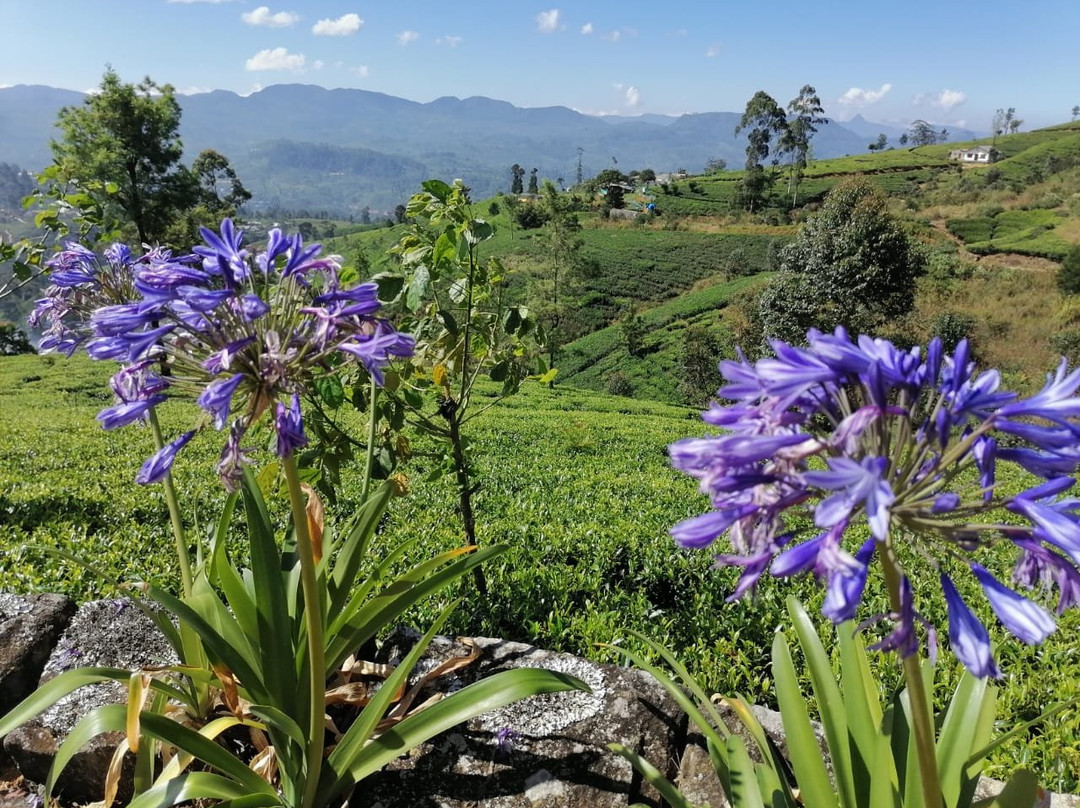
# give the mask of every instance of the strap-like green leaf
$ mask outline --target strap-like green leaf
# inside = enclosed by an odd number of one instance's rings
[[[47,796],[51,796],[55,783],[72,758],[93,738],[105,732],[120,732],[124,730],[126,719],[126,707],[122,704],[111,704],[96,708],[87,713],[73,728],[58,749],[46,779],[45,792]]]
[[[613,743],[608,745],[609,749],[627,760],[660,794],[672,808],[696,808],[693,804],[654,766],[648,760],[621,744]]]
[[[782,633],[777,631],[772,646],[772,667],[775,689],[789,750],[792,765],[804,804],[808,808],[834,808],[838,803],[837,797],[831,788],[819,746],[810,721],[786,641]]]
[[[351,529],[346,533],[336,557],[329,583],[329,615],[336,615],[343,609],[374,532],[387,508],[393,489],[392,484],[388,481],[382,484],[368,499],[362,506]]]
[[[243,786],[245,793],[256,793],[275,794],[273,787],[251,769],[246,764],[209,738],[164,716],[144,711],[140,717],[144,732],[187,753],[209,765]]]
[[[978,679],[965,670],[949,704],[937,741],[937,759],[942,793],[946,806],[956,806],[965,777],[967,762],[974,747],[982,745],[975,733],[983,707],[983,701],[987,694],[987,684],[985,679]]]
[[[1015,772],[1006,784],[1001,793],[993,800],[992,805],[996,808],[1029,808],[1035,804],[1038,787],[1038,782],[1034,774],[1029,771],[1022,769]]]
[[[731,799],[732,808],[765,808],[762,796],[754,770],[754,766],[748,755],[745,745],[741,738],[736,735],[731,735],[726,739],[727,751],[727,757],[730,763]]]
[[[242,647],[246,645],[246,640],[238,640],[235,646],[198,612],[186,603],[167,592],[151,586],[148,591],[149,596],[175,615],[178,620],[188,622],[199,635],[205,647],[215,659],[227,665],[240,680],[253,699],[258,700],[265,700],[266,688],[256,666],[242,653]],[[209,601],[199,604],[205,606]]]
[[[874,740],[873,756],[870,765],[870,783],[868,808],[900,808],[897,774],[894,765],[890,739],[886,733],[879,733]]]
[[[351,652],[376,635],[378,631],[396,621],[408,609],[423,598],[441,591],[451,583],[492,558],[506,551],[505,544],[483,548],[451,563],[425,579],[414,581],[404,576],[359,609],[354,618],[333,637],[328,639],[327,664],[329,671],[341,665]]]
[[[42,685],[0,719],[0,738],[24,723],[39,715],[65,696],[84,686],[110,680],[124,683],[128,681],[131,672],[125,669],[109,667],[88,667],[71,670],[62,673]],[[151,686],[159,690],[163,690],[171,695],[176,695],[174,690],[159,682],[152,682]]]
[[[517,668],[498,673],[474,683],[431,706],[412,715],[368,744],[352,761],[348,771],[354,782],[358,782],[416,746],[444,731],[473,718],[529,696],[569,690],[590,691],[589,686],[569,674],[537,668]]]
[[[1064,711],[1080,704],[1080,696],[1053,706],[1032,720],[1013,728],[1002,735],[998,736],[990,743],[973,752],[967,763],[971,765],[980,760],[985,758],[1002,745],[1016,737],[1027,734],[1030,729]]]
[[[243,503],[247,524],[258,627],[256,652],[260,654],[260,669],[271,698],[255,699],[270,704],[286,694],[294,695],[303,690],[296,681],[291,626],[287,605],[288,594],[285,588],[281,561],[270,516],[253,471],[248,467],[241,482]]]
[[[208,772],[190,772],[158,785],[132,800],[127,808],[165,808],[197,800],[241,801],[242,808],[268,808],[281,804],[275,793],[250,794],[242,784],[217,774]]]
[[[865,796],[867,783],[866,760],[853,761],[851,743],[847,722],[847,710],[828,657],[815,628],[804,608],[794,597],[788,597],[787,603],[795,631],[804,654],[826,739],[828,744],[838,794],[843,808],[859,808],[860,802],[856,787],[856,777],[864,784],[862,791]]]
[[[365,707],[330,755],[324,768],[317,799],[320,804],[325,804],[354,783],[349,774],[351,764],[373,734],[379,721],[388,710],[395,693],[404,686],[410,673],[435,636],[446,622],[459,601],[454,601],[444,609],[425,633],[382,685],[372,700]]]
[[[848,621],[837,627],[837,632],[841,666],[843,695],[849,731],[855,743],[859,755],[868,766],[875,757],[882,719],[882,711],[877,684],[870,671],[863,641],[853,622]]]

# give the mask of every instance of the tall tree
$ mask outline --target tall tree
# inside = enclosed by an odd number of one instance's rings
[[[511,167],[512,178],[511,185],[511,194],[519,194],[523,193],[524,189],[523,179],[525,171],[520,165],[515,163]]]
[[[555,367],[558,349],[564,340],[563,327],[563,310],[568,293],[574,293],[584,262],[582,251],[584,242],[580,237],[581,225],[572,210],[573,202],[566,194],[560,193],[550,181],[544,180],[540,202],[546,215],[546,222],[544,226],[544,242],[549,271],[535,294],[536,304],[532,306],[546,330],[549,368]]]
[[[874,143],[869,144],[868,149],[871,151],[880,151],[885,149],[887,144],[887,136],[882,132]]]
[[[828,123],[828,119],[824,117],[824,110],[814,87],[810,85],[804,85],[796,98],[791,100],[787,108],[787,125],[781,133],[778,144],[780,151],[788,153],[791,158],[788,188],[788,192],[792,194],[792,207],[796,206],[799,185],[807,163],[811,139],[816,132],[819,125]]]
[[[1008,128],[1010,134],[1015,134],[1023,124],[1024,122],[1022,119],[1014,118],[1009,122]]]
[[[1075,121],[1080,115],[1080,105],[1074,105],[1071,111],[1072,119]]]
[[[993,138],[992,143],[996,143],[996,138],[1007,131],[1011,122],[1015,116],[1015,108],[998,108],[993,116],[992,125]]]
[[[539,192],[538,179],[538,168],[533,168],[530,173],[528,185],[528,193],[536,196]]]
[[[919,119],[912,122],[911,126],[907,133],[908,141],[916,146],[920,146],[933,145],[939,142],[940,137],[938,131],[930,124],[926,120]]]
[[[787,119],[784,111],[773,98],[763,91],[758,91],[749,101],[740,122],[735,129],[736,134],[748,129],[747,138],[745,172],[742,191],[742,199],[747,208],[752,211],[763,202],[773,177],[765,173],[762,162],[770,156],[774,137],[781,136],[787,128]]]
[[[60,139],[50,143],[63,180],[76,180],[90,187],[92,179],[115,187],[115,193],[107,195],[108,204],[119,207],[120,217],[131,225],[141,244],[159,242],[177,214],[190,206],[197,191],[191,175],[181,164],[182,147],[179,135],[181,111],[171,84],[159,85],[147,77],[137,85],[124,83],[113,69],[108,68],[102,80],[99,93],[88,95],[82,106],[64,107],[59,114]]]
[[[252,195],[243,185],[226,157],[215,150],[209,149],[200,153],[192,163],[191,169],[198,184],[201,195],[201,201],[213,214],[223,218],[234,216],[239,208],[251,199]]]

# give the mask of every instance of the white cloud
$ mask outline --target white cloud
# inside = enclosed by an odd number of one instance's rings
[[[316,35],[333,36],[345,36],[353,34],[360,30],[364,23],[363,19],[357,13],[348,13],[336,19],[321,19],[312,28],[312,33]]]
[[[614,42],[619,41],[622,35],[619,30],[613,30],[604,35],[603,38],[609,41]]]
[[[543,33],[551,33],[565,29],[565,25],[561,23],[560,18],[561,13],[559,9],[551,9],[538,14],[535,19],[537,23],[539,31]]]
[[[316,59],[312,64],[312,69],[317,70],[321,70],[325,66],[325,62],[320,59]]]
[[[358,77],[363,78],[367,78],[369,75],[369,70],[368,66],[364,65],[353,67],[349,70],[358,76]]]
[[[580,31],[581,35],[588,35],[592,34],[594,30],[594,25],[590,22],[586,22],[582,27]]]
[[[639,89],[633,85],[626,88],[624,95],[626,106],[632,109],[637,108],[640,104],[641,99]]]
[[[947,111],[965,102],[966,100],[966,94],[962,92],[948,89],[943,89],[929,102],[933,105]]]
[[[404,30],[396,35],[396,38],[399,45],[406,46],[417,40],[420,36],[418,32],[413,30]]]
[[[260,71],[281,70],[298,71],[303,69],[306,60],[303,54],[291,54],[283,46],[278,48],[262,50],[246,61],[245,68],[249,71]]]
[[[720,44],[712,44],[706,49],[705,54],[705,58],[714,58],[721,53],[721,48]]]
[[[234,0],[167,0],[168,3],[187,4],[202,3],[217,4],[227,2],[231,2]]]
[[[463,42],[463,36],[447,35],[436,38],[436,44],[444,44],[450,47],[456,47]]]
[[[286,11],[271,12],[269,6],[260,6],[250,12],[241,13],[242,20],[249,25],[256,26],[277,28],[290,26],[296,23],[300,18],[298,14]]]
[[[242,92],[238,94],[242,97],[248,97],[253,94],[260,92],[263,88],[263,85],[259,83],[252,84],[252,86],[247,93]]]
[[[189,87],[176,89],[176,93],[183,96],[188,96],[212,92],[212,88],[208,87],[189,86]],[[6,85],[0,85],[1,89]]]
[[[891,91],[892,87],[891,83],[884,83],[878,90],[866,89],[854,87],[849,89],[838,99],[837,103],[850,106],[863,106],[875,103],[880,100]]]
[[[15,85],[7,84],[0,84],[0,89],[6,89],[14,86]]]

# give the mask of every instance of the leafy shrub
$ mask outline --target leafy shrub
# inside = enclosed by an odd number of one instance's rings
[[[946,350],[952,352],[962,339],[972,340],[977,321],[972,315],[951,311],[947,311],[936,317],[931,325],[930,336],[940,338]]]
[[[632,397],[634,393],[633,385],[627,375],[621,371],[615,371],[609,376],[607,388],[609,394],[624,397]]]
[[[1058,285],[1063,293],[1071,295],[1080,293],[1080,246],[1072,248],[1066,255],[1057,274]]]
[[[1072,365],[1080,361],[1080,330],[1071,329],[1066,331],[1060,332],[1051,336],[1049,341],[1051,349],[1055,352],[1068,359]]]
[[[540,206],[532,204],[524,204],[519,207],[514,215],[515,221],[522,230],[540,229],[547,221],[547,216]]]

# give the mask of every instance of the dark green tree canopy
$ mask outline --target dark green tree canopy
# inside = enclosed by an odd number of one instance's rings
[[[898,221],[888,212],[886,199],[882,192],[864,179],[838,185],[828,196],[820,212],[805,224],[796,240],[782,250],[780,272],[761,298],[761,313],[765,336],[800,343],[809,327],[829,330],[841,324],[854,334],[873,333],[911,311],[914,304],[916,280],[926,263],[922,250],[906,234]]]
[[[103,77],[99,92],[88,96],[83,105],[62,108],[57,122],[63,136],[50,144],[63,178],[86,184],[96,180],[116,187],[111,199],[120,210],[118,217],[130,222],[142,244],[160,241],[177,212],[189,207],[193,188],[190,174],[180,164],[182,146],[178,135],[181,113],[172,85],[158,85],[147,77],[137,85],[124,83],[111,67]]]

